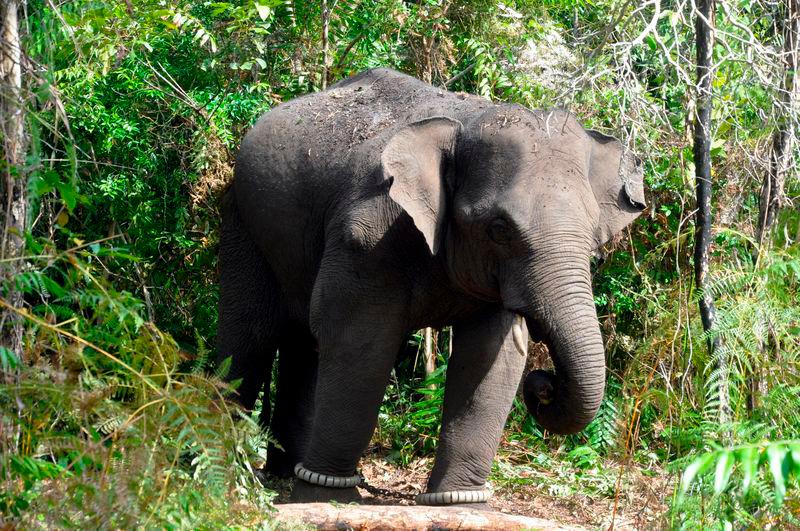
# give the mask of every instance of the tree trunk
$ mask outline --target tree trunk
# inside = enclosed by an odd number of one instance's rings
[[[329,33],[331,9],[329,9],[328,0],[322,0],[321,5],[322,27],[322,65],[321,88],[324,91],[327,87],[328,79],[329,57]]]
[[[792,159],[795,137],[794,116],[797,112],[798,90],[799,84],[794,82],[800,54],[800,0],[784,0],[785,15],[777,18],[783,21],[784,50],[783,55],[783,78],[780,97],[778,105],[780,114],[779,123],[774,133],[769,165],[762,184],[759,201],[759,216],[756,233],[756,239],[760,248],[766,234],[771,228],[784,201],[784,188],[786,177],[792,166]]]
[[[774,133],[769,164],[762,183],[759,199],[759,215],[756,231],[757,246],[753,252],[754,261],[757,261],[772,226],[785,200],[784,188],[787,176],[792,168],[792,163],[795,138],[795,118],[797,114],[798,90],[800,84],[794,82],[800,54],[800,0],[784,0],[783,8],[785,12],[780,10],[776,19],[783,21],[782,31],[784,40],[783,61],[783,70],[780,95],[777,105],[778,124]],[[747,375],[747,406],[751,412],[759,407],[760,397],[767,392],[766,383],[758,368],[754,367]],[[760,342],[759,349],[765,359],[774,355],[775,347],[768,334],[766,340]]]
[[[351,529],[360,531],[375,530],[469,529],[474,530],[499,530],[522,529],[557,530],[576,529],[542,519],[511,515],[498,512],[482,511],[461,507],[398,506],[364,505],[348,505],[319,503],[276,505],[275,521],[283,523],[302,522],[323,530]]]
[[[699,309],[704,330],[708,332],[714,328],[716,313],[714,302],[706,290],[709,261],[709,250],[711,239],[711,195],[712,191],[710,151],[711,143],[712,82],[714,75],[712,60],[714,41],[714,28],[715,6],[714,0],[698,0],[695,23],[697,56],[697,113],[694,125],[694,154],[697,208],[695,222],[694,270],[696,287],[701,294],[699,301]],[[719,374],[719,422],[725,425],[730,419],[728,364],[727,356],[720,354],[717,359]],[[718,337],[713,337],[708,344],[712,356],[717,352],[720,342]]]
[[[23,253],[27,214],[26,181],[23,174],[25,149],[24,108],[22,97],[22,59],[18,16],[22,4],[20,0],[0,0],[0,19],[2,23],[2,38],[0,42],[0,106],[0,121],[5,163],[0,166],[3,176],[0,185],[0,200],[2,200],[3,230],[0,246],[0,275],[11,291],[6,294],[13,306],[21,306],[22,296],[13,289],[13,278],[22,265],[20,259]],[[23,327],[19,316],[13,313],[4,312],[0,317],[0,332],[2,343],[12,349],[18,357],[22,356]]]
[[[436,353],[434,337],[434,332],[432,328],[428,327],[424,329],[424,352],[425,374],[428,378],[435,370]]]

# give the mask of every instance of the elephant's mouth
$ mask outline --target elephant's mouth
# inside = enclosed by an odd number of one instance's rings
[[[552,365],[552,361],[549,356],[553,349],[546,333],[537,320],[528,318],[519,312],[515,312],[516,317],[511,329],[513,341],[518,353],[528,359],[528,366],[534,366],[524,379],[523,394],[528,409],[533,413],[542,405],[549,405],[553,400],[556,393],[557,380]],[[535,359],[529,358],[529,340],[540,347],[534,355]]]

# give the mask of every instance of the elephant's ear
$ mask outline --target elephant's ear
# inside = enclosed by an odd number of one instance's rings
[[[382,152],[381,160],[384,179],[390,183],[389,196],[409,214],[418,230],[422,233],[432,253],[438,253],[441,242],[446,205],[445,173],[452,162],[456,139],[462,123],[446,117],[433,117],[408,125],[393,135]]]
[[[601,246],[637,218],[646,207],[643,184],[643,172],[640,161],[630,153],[625,153],[622,144],[612,137],[590,130],[591,143],[592,147],[589,174],[589,180],[599,207],[599,222],[595,238],[596,248]]]

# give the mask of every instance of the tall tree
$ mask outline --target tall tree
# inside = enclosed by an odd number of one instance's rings
[[[434,329],[428,327],[424,329],[424,356],[425,374],[428,378],[435,370],[436,366],[436,347],[435,349],[436,341]]]
[[[800,52],[800,0],[785,0],[778,8],[778,15],[776,19],[776,33],[782,33],[783,39],[782,67],[779,95],[774,102],[778,123],[773,135],[769,162],[762,183],[759,196],[759,215],[756,228],[756,240],[758,244],[753,251],[754,260],[757,260],[774,222],[785,201],[785,183],[792,166],[795,143],[798,96],[800,85],[795,80]],[[753,366],[747,373],[747,406],[751,412],[758,407],[760,398],[766,391],[766,384],[757,366]],[[776,340],[770,332],[766,340],[759,342],[762,356],[773,356],[776,348]],[[766,330],[773,330],[770,324]]]
[[[716,311],[713,299],[706,289],[709,266],[709,250],[711,239],[712,214],[711,209],[712,177],[710,152],[712,140],[711,125],[711,115],[713,103],[712,92],[712,82],[714,75],[713,61],[715,0],[698,0],[695,18],[697,97],[697,112],[694,124],[694,155],[696,186],[696,198],[694,268],[696,287],[700,293],[699,306],[703,327],[707,333],[713,329],[716,318]],[[728,362],[722,351],[718,352],[719,338],[712,335],[709,344],[710,352],[718,356],[718,364],[719,422],[724,423],[729,420]]]
[[[19,33],[19,14],[24,2],[18,0],[0,0],[0,20],[2,24],[2,38],[0,42],[0,105],[0,129],[5,159],[0,165],[3,176],[0,185],[0,199],[2,203],[2,234],[0,244],[0,272],[5,278],[15,274],[19,267],[24,244],[23,234],[26,227],[27,210],[26,183],[22,174],[25,150],[24,107],[22,92],[22,57]],[[4,344],[11,347],[17,355],[21,355],[23,330],[21,321],[13,313],[5,312],[0,317],[0,330]],[[21,296],[17,293],[7,294],[15,307],[21,303]]]
[[[759,201],[759,216],[756,233],[756,240],[760,245],[772,226],[785,199],[784,188],[786,177],[792,166],[792,160],[795,137],[795,124],[800,86],[795,79],[800,53],[800,0],[783,0],[783,15],[775,19],[783,23],[782,31],[784,40],[783,59],[783,77],[780,96],[777,102],[779,122],[774,134],[769,165],[762,184]]]
[[[329,73],[329,37],[331,13],[336,4],[337,0],[333,0],[333,3],[329,6],[328,0],[321,0],[322,36],[322,64],[321,89],[324,90],[327,88]]]

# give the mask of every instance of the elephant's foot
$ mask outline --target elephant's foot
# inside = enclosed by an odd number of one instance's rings
[[[266,464],[263,469],[265,472],[282,479],[286,479],[294,477],[294,468],[296,464],[302,460],[301,458],[291,457],[284,452],[276,449],[274,451],[268,452]]]
[[[270,475],[265,466],[259,469],[255,469],[254,474],[256,478],[263,487],[268,487],[270,483]]]
[[[342,488],[333,488],[314,485],[298,479],[295,482],[290,498],[292,503],[302,503],[323,502],[336,501],[334,502],[345,503],[360,502],[362,498],[356,487]]]
[[[272,473],[265,466],[254,470],[254,476],[262,486],[270,490],[276,491],[288,491],[292,484],[292,477],[280,477]]]

